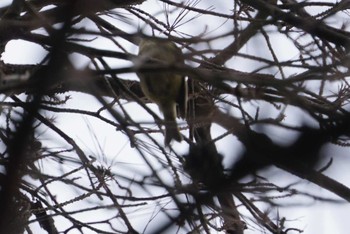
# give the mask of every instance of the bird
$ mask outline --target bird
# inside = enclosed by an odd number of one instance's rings
[[[176,116],[186,119],[187,105],[187,82],[185,76],[174,71],[157,71],[156,66],[152,71],[142,72],[137,72],[140,82],[141,89],[146,97],[156,104],[157,104],[160,110],[163,114],[165,127],[165,136],[164,143],[167,147],[172,140],[180,142],[183,140],[176,122]],[[173,65],[175,64],[184,65],[184,57],[180,48],[176,46],[176,44],[168,40],[167,41],[150,38],[144,38],[140,40],[138,56],[142,63],[157,62],[163,65]]]

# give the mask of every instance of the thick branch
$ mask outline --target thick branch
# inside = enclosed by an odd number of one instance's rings
[[[247,161],[243,162],[241,166],[235,165],[235,166],[232,172],[235,180],[254,172],[259,169],[265,168],[270,165],[274,165],[292,174],[316,184],[321,187],[334,193],[345,200],[350,201],[350,189],[339,182],[328,177],[317,171],[313,168],[314,163],[319,159],[318,150],[332,135],[327,133],[316,132],[313,137],[306,137],[310,140],[310,144],[304,141],[302,145],[295,145],[300,148],[289,147],[285,148],[274,144],[265,134],[257,133],[247,128],[235,118],[224,113],[216,109],[212,122],[216,123],[225,128],[235,136],[250,150]]]
[[[289,24],[301,29],[310,34],[318,37],[324,40],[329,41],[339,46],[342,46],[349,50],[350,42],[350,34],[342,30],[337,29],[324,24],[322,21],[316,20],[312,18],[305,18],[295,15],[291,13],[287,13],[283,11],[278,7],[272,4],[268,3],[268,1],[256,0],[243,0],[241,1],[273,17],[277,21],[283,21],[289,23]]]

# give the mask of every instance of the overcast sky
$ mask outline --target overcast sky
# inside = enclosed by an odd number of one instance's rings
[[[137,156],[128,158],[120,157],[124,155],[130,155],[135,154],[127,139],[109,126],[96,120],[76,115],[58,115],[56,120],[59,126],[75,138],[82,148],[89,149],[94,156],[103,158],[102,155],[117,163],[134,164],[142,171],[142,161]],[[288,225],[303,229],[307,233],[327,233],[347,234],[350,229],[350,222],[346,219],[350,213],[350,206],[347,202],[338,204],[323,202],[315,202],[305,197],[298,197],[298,201],[306,206],[295,205],[278,208],[279,216],[290,219]],[[45,51],[39,45],[16,40],[8,43],[6,50],[2,57],[5,62],[16,64],[36,64],[43,58]],[[331,168],[324,173],[350,187],[349,153],[348,149],[335,146],[326,146],[323,154],[333,157],[334,162]],[[210,36],[214,36],[226,31],[232,26],[232,22],[221,20],[200,17],[181,26],[181,31],[193,35],[198,35],[206,31],[211,31]],[[65,107],[84,109],[96,109],[100,107],[93,97],[79,93],[69,93],[72,97]],[[239,152],[241,145],[234,137],[228,137],[219,142],[219,151],[223,154],[226,165],[235,160],[235,149]],[[297,51],[288,46],[290,42],[275,34],[271,39],[280,59],[291,59],[297,56]],[[269,136],[276,142],[283,144],[289,144],[296,136],[295,134],[272,126],[269,130]],[[211,6],[218,12],[230,14],[232,9],[232,1],[218,1],[202,0],[197,7],[207,8]],[[261,173],[267,176],[273,182],[282,186],[299,179],[289,175],[281,176],[277,169]],[[152,121],[144,110],[134,103],[127,103],[126,107],[130,114],[138,121]],[[298,125],[305,121],[306,115],[290,107],[285,118],[286,123]],[[259,36],[253,39],[258,43],[251,42],[248,46],[243,48],[244,52],[260,55],[265,53],[269,56],[268,49],[260,44]],[[243,71],[251,71],[256,63],[242,59],[231,59],[227,65]],[[143,5],[135,6],[149,12],[156,12],[161,20],[164,16],[160,12],[163,6],[154,0],[146,0]],[[325,196],[336,199],[337,197],[309,183],[304,183],[299,186],[304,191],[311,191],[321,196]],[[269,104],[259,103],[262,108],[262,115],[273,116],[277,113]],[[76,194],[65,194],[59,185],[57,193],[61,200],[68,199]],[[72,57],[78,66],[86,65],[87,60],[81,57]],[[212,128],[213,136],[218,136],[223,133],[223,129],[214,125]],[[93,44],[100,47],[110,48],[112,44],[96,40]],[[216,49],[220,49],[228,43],[219,40],[211,45]],[[136,54],[138,48],[130,44],[124,44],[130,52]],[[134,30],[136,25],[142,26],[138,20],[133,19],[130,31]],[[138,79],[134,74],[129,74],[121,77],[127,79]],[[148,104],[154,111],[159,113],[156,105]],[[45,233],[38,226],[34,233]],[[160,134],[156,137],[159,142],[164,141]],[[256,230],[248,230],[244,233],[257,233]],[[115,66],[119,64],[111,59],[110,63]],[[205,45],[198,44],[195,49],[199,49]],[[48,165],[43,167],[46,170],[53,169]],[[51,145],[50,138],[46,136],[47,143]],[[128,30],[128,24],[123,24],[124,29]],[[255,111],[257,106],[252,106],[250,110]],[[99,146],[103,147],[103,153],[98,150]],[[10,1],[3,0],[0,4],[5,4]],[[292,74],[297,71],[290,70],[288,73]],[[289,202],[296,201],[292,199],[285,199]],[[273,75],[278,71],[270,70]],[[90,26],[89,22],[84,22],[86,26]],[[145,28],[146,34],[151,32]],[[90,134],[92,128],[95,135]],[[129,173],[126,169],[122,173]],[[143,221],[135,218],[139,223]],[[125,16],[133,18],[130,14]],[[117,150],[115,142],[118,142]],[[57,169],[56,173],[61,172]]]

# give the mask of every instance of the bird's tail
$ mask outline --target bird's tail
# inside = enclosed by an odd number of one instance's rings
[[[163,104],[163,103],[159,105],[160,109],[163,113],[164,117],[165,129],[165,137],[164,142],[167,147],[173,139],[177,141],[180,142],[182,141],[182,137],[178,128],[176,121],[176,105],[177,104],[168,102]]]
[[[172,140],[176,140],[176,141],[180,142],[182,141],[182,137],[178,128],[176,122],[172,122],[170,123],[166,123],[165,132],[165,145],[169,145]]]

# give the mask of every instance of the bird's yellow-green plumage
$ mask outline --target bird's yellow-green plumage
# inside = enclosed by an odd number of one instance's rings
[[[138,77],[139,75],[141,88],[146,97],[147,97],[157,104],[164,116],[165,130],[165,144],[168,145],[172,140],[181,141],[182,137],[176,123],[176,115],[185,119],[187,106],[187,84],[184,76],[173,71],[157,71],[155,67],[154,71],[146,72],[137,72]],[[139,56],[142,62],[146,62],[151,61],[166,64],[184,64],[184,59],[180,48],[179,48],[173,43],[169,41],[164,41],[149,39],[142,39],[139,45]]]

